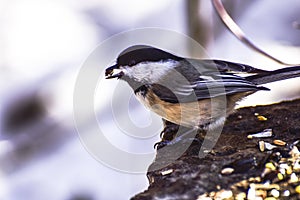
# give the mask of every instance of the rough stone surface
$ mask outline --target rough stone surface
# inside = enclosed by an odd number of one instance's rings
[[[241,194],[241,196],[250,195],[249,185],[254,182],[267,183],[275,183],[280,185],[285,180],[276,181],[277,174],[273,175],[275,178],[266,173],[266,163],[272,163],[276,166],[284,159],[289,160],[291,150],[294,146],[299,148],[300,146],[297,142],[300,138],[300,100],[295,100],[271,105],[242,108],[238,110],[233,114],[229,116],[220,136],[212,150],[208,151],[205,157],[199,157],[199,151],[201,146],[205,145],[209,146],[213,139],[209,139],[202,145],[203,137],[198,135],[196,140],[191,143],[189,139],[185,139],[181,142],[158,149],[156,158],[149,168],[147,175],[149,180],[149,188],[145,191],[132,198],[133,200],[168,199],[195,199],[210,196],[211,200],[213,195],[232,195],[229,199]],[[291,186],[290,179],[285,181],[285,185],[291,193],[287,199],[296,199],[300,197],[295,190],[297,183]],[[261,132],[266,129],[272,129],[272,136],[268,137],[248,138],[249,134],[253,134]],[[162,141],[166,140],[174,135],[177,129],[173,127],[165,133]],[[266,189],[265,196],[275,193],[274,191],[270,193],[271,189]],[[188,145],[187,150],[177,156],[176,152],[181,152]],[[275,145],[273,149],[265,144]],[[239,185],[243,180],[247,181],[243,184]],[[284,192],[279,189],[280,195]],[[228,191],[225,194],[219,191]],[[264,145],[259,148],[259,144]],[[295,173],[298,177],[299,172]]]

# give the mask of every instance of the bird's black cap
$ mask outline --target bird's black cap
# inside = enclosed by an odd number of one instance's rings
[[[120,66],[132,66],[142,62],[153,62],[166,60],[170,59],[178,61],[183,59],[183,58],[176,56],[172,54],[148,45],[135,45],[126,49],[120,53],[117,59],[117,65]]]

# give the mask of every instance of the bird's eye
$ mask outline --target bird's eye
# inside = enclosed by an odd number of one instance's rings
[[[129,62],[129,66],[132,66],[136,64],[136,61],[134,60],[132,60]]]

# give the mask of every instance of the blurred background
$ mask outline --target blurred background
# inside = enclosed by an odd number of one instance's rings
[[[11,200],[28,199],[32,200],[45,199],[71,200],[127,199],[146,189],[148,184],[145,174],[129,174],[116,171],[95,160],[85,149],[81,143],[76,131],[73,119],[73,101],[72,97],[77,74],[82,64],[97,45],[114,34],[135,28],[156,27],[173,30],[190,36],[205,47],[209,57],[245,63],[268,70],[284,67],[252,51],[233,36],[221,22],[209,1],[205,0],[169,0],[159,1],[133,0],[111,1],[97,0],[0,0],[0,151],[0,199]],[[253,41],[261,48],[276,57],[288,63],[300,63],[300,0],[263,1],[253,0],[224,0],[225,7],[233,18]],[[240,106],[270,103],[300,97],[299,78],[266,85],[273,91],[255,94],[243,101]],[[104,108],[110,104],[111,96],[106,96],[96,100],[99,105],[95,111],[96,115],[105,112]],[[148,112],[139,106],[132,106],[132,113]],[[152,141],[146,145],[141,144],[139,148],[147,148],[154,152]],[[198,57],[191,50],[190,57]],[[108,127],[116,125],[108,120]],[[132,93],[129,88],[121,92]],[[147,118],[147,113],[140,116]],[[157,134],[155,141],[159,139]]]

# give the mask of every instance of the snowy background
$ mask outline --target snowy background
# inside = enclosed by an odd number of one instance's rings
[[[134,174],[117,171],[99,162],[85,149],[78,136],[73,119],[73,93],[75,81],[79,70],[91,52],[103,41],[120,32],[136,28],[157,27],[188,34],[186,1],[182,0],[147,1],[143,0],[109,0],[72,0],[0,0],[0,137],[0,200],[32,200],[47,199],[67,200],[84,199],[89,200],[108,199],[127,199],[147,188],[148,182],[144,173]],[[274,0],[252,1],[235,0],[234,2],[224,1],[232,16],[251,39],[263,49],[282,60],[291,63],[300,63],[300,11],[300,2],[296,0],[283,0],[274,2]],[[202,1],[200,14],[207,22],[206,30],[209,34],[206,50],[210,57],[246,63],[260,68],[269,70],[284,67],[250,50],[227,31],[216,15],[209,1]],[[267,85],[273,91],[255,94],[241,102],[240,106],[271,103],[286,99],[292,99],[300,96],[299,78]],[[133,98],[130,102],[130,114],[137,123],[149,123],[160,120],[148,112]],[[96,115],[104,114],[111,103],[112,94],[97,98]],[[157,134],[144,144],[142,139],[134,151],[154,151],[152,145],[160,138]],[[127,141],[115,137],[110,142],[121,145]],[[115,127],[110,132],[116,127],[112,120],[106,120],[106,127]],[[133,94],[129,88],[124,88],[123,94]]]

